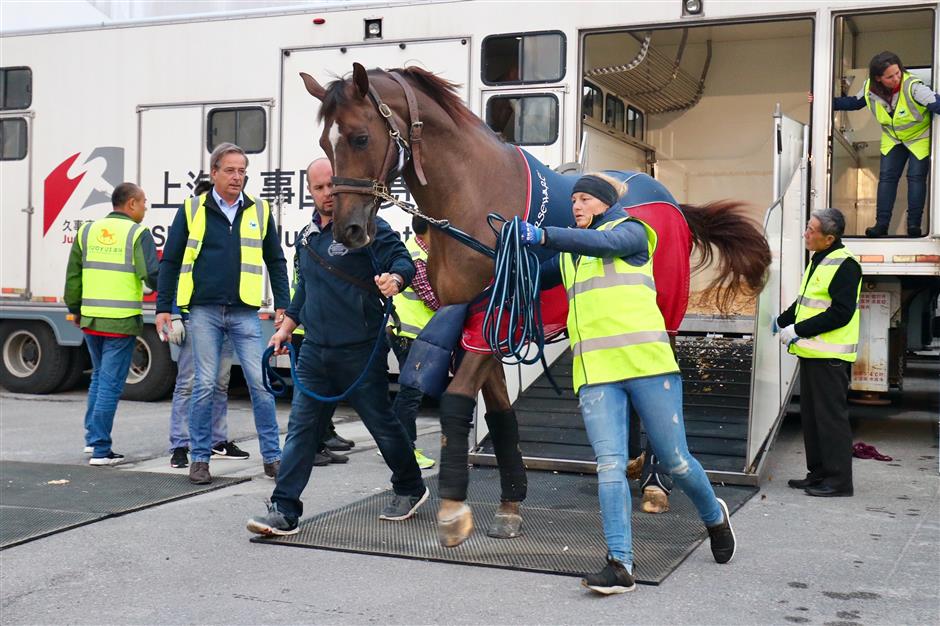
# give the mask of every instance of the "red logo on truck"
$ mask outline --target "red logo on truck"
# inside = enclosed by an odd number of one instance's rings
[[[81,153],[74,154],[66,159],[50,172],[44,182],[43,227],[43,234],[46,235],[65,207],[71,202],[78,203],[81,197],[79,209],[110,202],[110,196],[114,188],[123,181],[124,169],[124,149],[119,147],[99,147],[94,149],[82,164],[81,171],[70,177],[71,170]]]

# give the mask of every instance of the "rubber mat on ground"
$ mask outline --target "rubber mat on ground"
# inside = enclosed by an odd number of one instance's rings
[[[129,471],[98,467],[2,461],[0,465],[0,549],[6,548],[99,520],[120,515],[246,481],[249,478],[227,478],[215,477],[210,485],[192,485],[187,475]]]
[[[606,551],[598,504],[596,476],[529,471],[528,476],[528,496],[523,505],[523,536],[507,540],[488,538],[485,533],[498,505],[500,491],[498,471],[492,468],[471,468],[468,502],[474,513],[475,531],[465,543],[455,548],[442,548],[437,541],[435,520],[438,503],[435,478],[430,480],[431,498],[412,519],[401,522],[382,521],[377,518],[391,496],[389,492],[377,494],[341,508],[302,520],[299,534],[273,538],[254,538],[255,542],[323,549],[577,576],[603,568]],[[690,500],[677,490],[670,496],[670,512],[654,515],[640,512],[636,481],[631,481],[634,490],[632,526],[637,580],[646,584],[659,584],[706,538],[706,532]],[[733,513],[758,490],[751,487],[715,486],[716,494],[725,500]]]

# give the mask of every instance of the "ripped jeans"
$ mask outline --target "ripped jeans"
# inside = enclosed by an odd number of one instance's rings
[[[593,385],[585,385],[579,391],[579,402],[588,435],[597,460],[598,494],[609,558],[621,562],[629,571],[633,572],[633,555],[631,525],[631,497],[626,475],[630,405],[634,406],[642,421],[653,449],[661,464],[668,468],[676,485],[691,499],[706,527],[722,521],[722,513],[711,485],[699,462],[690,454],[687,445],[682,412],[682,382],[679,374],[669,374]]]

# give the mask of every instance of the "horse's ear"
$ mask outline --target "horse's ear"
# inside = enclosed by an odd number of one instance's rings
[[[359,95],[364,98],[369,94],[369,81],[366,69],[360,64],[357,62],[353,64],[353,81],[357,88]]]
[[[314,97],[321,101],[324,99],[326,92],[324,88],[310,75],[300,71],[300,76],[304,82],[307,91]]]

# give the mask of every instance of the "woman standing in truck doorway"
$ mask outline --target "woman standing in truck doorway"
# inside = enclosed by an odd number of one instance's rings
[[[907,71],[899,57],[887,50],[874,56],[869,63],[869,76],[858,95],[833,98],[833,109],[837,111],[859,110],[867,106],[882,127],[880,151],[881,157],[876,206],[876,223],[864,231],[867,237],[887,236],[901,173],[907,163],[908,196],[907,233],[908,237],[922,237],[921,222],[926,199],[930,154],[930,137],[932,116],[940,113],[940,97],[928,86]]]

